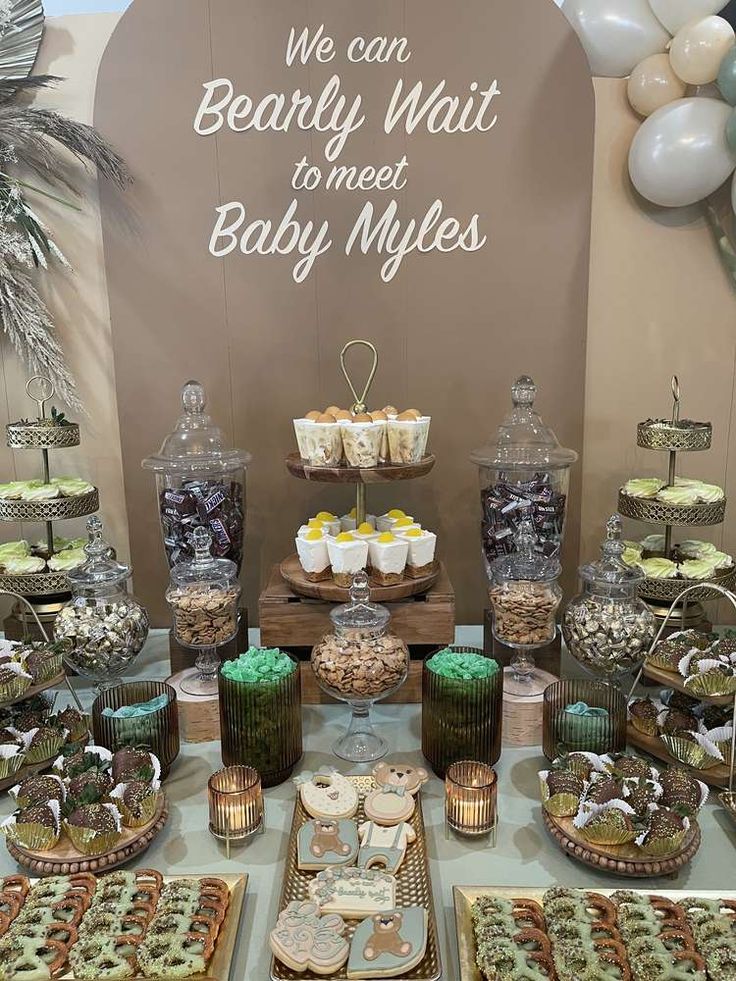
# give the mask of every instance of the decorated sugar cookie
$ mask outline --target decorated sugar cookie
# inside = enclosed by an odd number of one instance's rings
[[[371,821],[381,825],[392,826],[408,821],[411,817],[415,808],[415,798],[400,785],[388,784],[373,790],[365,797],[364,808],[366,817]]]
[[[276,958],[294,971],[300,973],[309,970],[318,974],[332,974],[346,962],[349,951],[349,944],[343,936],[345,925],[341,917],[334,914],[320,916],[318,908],[313,902],[290,902],[279,915],[276,927],[271,932],[269,938],[271,949]]]
[[[405,792],[414,796],[418,793],[422,785],[428,781],[429,775],[426,769],[407,762],[401,762],[390,764],[382,761],[376,764],[372,771],[373,777],[377,786],[382,787],[390,786],[395,787],[403,787]]]
[[[351,979],[387,978],[401,975],[415,967],[424,957],[427,941],[427,911],[421,907],[408,907],[373,915],[358,925],[352,939],[348,963],[347,976]]]
[[[393,826],[383,826],[370,821],[360,823],[358,830],[360,838],[360,847],[357,864],[361,869],[382,866],[388,872],[395,874],[402,863],[404,859],[408,845],[416,839],[416,833],[413,827],[406,822]]]
[[[358,851],[358,831],[354,821],[315,818],[302,825],[299,830],[297,842],[297,861],[299,869],[319,871],[334,866],[351,865],[355,862]]]
[[[393,875],[377,869],[365,869],[353,867],[339,867],[322,870],[308,885],[310,899],[318,905],[321,913],[336,913],[349,919],[359,919],[393,909],[395,905],[396,881]]]
[[[313,818],[330,818],[338,820],[351,818],[356,812],[358,807],[358,791],[352,782],[333,768],[324,767],[315,773],[301,773],[294,781],[299,790],[301,801],[305,809]]]

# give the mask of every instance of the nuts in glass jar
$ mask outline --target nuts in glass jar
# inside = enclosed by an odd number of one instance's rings
[[[237,632],[237,601],[239,591],[237,587],[221,588],[195,588],[169,589],[167,597],[174,614],[174,628],[177,639],[186,646],[199,647],[217,646],[228,641]]]
[[[320,641],[312,653],[312,667],[319,682],[339,696],[346,699],[365,700],[380,698],[400,685],[405,678],[408,658],[407,648],[401,639],[392,635],[380,637],[360,637],[360,631],[353,631],[351,637],[345,638],[329,634]]]
[[[560,601],[560,591],[546,582],[519,581],[505,585],[495,586],[488,590],[495,617],[495,632],[499,640],[510,644],[527,645],[540,644],[554,639],[556,629],[555,614]]]

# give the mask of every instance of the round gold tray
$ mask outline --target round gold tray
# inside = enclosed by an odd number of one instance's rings
[[[687,597],[687,602],[698,602],[715,601],[722,598],[722,594],[715,589],[711,588],[711,584],[730,590],[736,585],[736,565],[723,575],[706,581],[680,578],[670,579],[658,579],[646,578],[638,584],[638,593],[644,600],[662,600],[670,602],[674,601],[684,589],[691,587],[696,587]]]
[[[691,861],[700,847],[701,833],[697,821],[691,820],[689,830],[681,847],[670,855],[663,857],[652,857],[644,855],[634,843],[614,846],[593,845],[585,840],[574,826],[572,818],[556,818],[543,809],[544,824],[551,836],[564,853],[596,869],[621,876],[642,878],[665,875],[675,872]]]
[[[28,521],[41,522],[62,520],[81,517],[94,513],[99,507],[99,491],[95,488],[88,493],[71,497],[60,497],[42,501],[0,500],[0,521]]]
[[[724,520],[726,507],[726,497],[714,503],[691,505],[677,505],[665,503],[656,500],[632,497],[620,490],[618,498],[618,510],[620,514],[630,518],[652,524],[682,526],[703,526],[721,524]]]
[[[99,872],[115,868],[126,863],[146,850],[165,825],[168,818],[168,804],[165,796],[162,792],[157,810],[151,822],[140,828],[125,828],[121,839],[113,849],[100,855],[90,856],[78,851],[69,839],[63,835],[55,847],[48,851],[33,851],[6,839],[8,852],[20,866],[29,870],[32,874],[41,876],[52,875],[65,875],[88,871]]]
[[[280,571],[283,579],[294,592],[304,596],[329,602],[346,603],[350,598],[349,589],[338,585],[331,579],[315,582],[308,580],[296,554],[292,554],[281,562]],[[397,584],[383,586],[370,582],[370,599],[374,602],[391,602],[427,592],[438,580],[440,573],[440,563],[435,560],[431,573],[421,578],[414,579],[407,577]]]
[[[70,587],[66,573],[60,572],[42,572],[33,574],[18,575],[0,574],[0,589],[17,593],[23,596],[40,596],[66,594],[70,593]]]
[[[327,483],[370,484],[377,484],[390,481],[415,479],[429,473],[435,464],[435,458],[432,454],[425,456],[419,463],[402,465],[386,463],[372,468],[361,468],[345,466],[335,467],[313,467],[303,461],[297,451],[286,457],[286,467],[292,475],[301,479]]]
[[[711,445],[712,431],[712,424],[695,422],[688,426],[665,419],[653,419],[637,424],[637,445],[643,448],[672,451],[696,451],[709,449]]]
[[[14,449],[48,449],[73,447],[80,444],[80,435],[79,426],[75,423],[63,426],[16,422],[6,425],[6,438],[7,446]]]

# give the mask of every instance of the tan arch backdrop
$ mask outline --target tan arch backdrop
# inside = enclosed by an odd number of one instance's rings
[[[582,447],[594,105],[589,69],[578,41],[554,3],[543,0],[133,0],[111,39],[100,68],[94,122],[125,156],[136,182],[123,199],[103,186],[103,225],[126,490],[136,588],[159,624],[167,621],[163,592],[166,580],[152,478],[139,467],[174,422],[181,382],[195,376],[208,387],[212,412],[236,445],[251,449],[244,583],[251,614],[269,567],[293,549],[293,532],[305,516],[325,507],[341,513],[351,504],[349,490],[298,483],[286,473],[283,458],[293,448],[292,417],[349,398],[337,364],[339,350],[350,337],[368,338],[381,352],[372,403],[417,407],[433,417],[430,441],[439,462],[431,475],[411,484],[377,489],[368,500],[372,512],[399,505],[439,533],[439,548],[456,587],[458,622],[480,622],[484,601],[479,541],[477,474],[467,457],[506,413],[511,380],[523,371],[533,375],[541,390],[540,409],[567,445]],[[580,472],[573,480],[566,557],[569,570],[577,560]]]

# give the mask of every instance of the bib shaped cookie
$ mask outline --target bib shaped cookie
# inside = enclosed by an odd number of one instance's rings
[[[421,907],[409,907],[383,913],[375,914],[358,925],[352,938],[348,965],[347,976],[352,979],[387,978],[402,975],[417,965],[424,957],[427,941],[427,911]]]
[[[311,775],[304,774],[296,780],[302,804],[307,812],[314,818],[348,819],[354,816],[358,808],[359,797],[355,785],[344,776],[334,769],[326,767]]]

